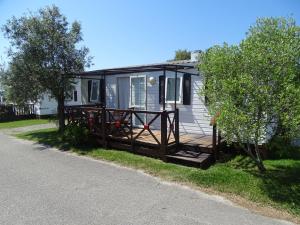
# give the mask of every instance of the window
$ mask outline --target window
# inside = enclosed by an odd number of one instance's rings
[[[78,91],[74,90],[73,95],[74,95],[73,100],[74,98],[74,102],[77,102],[77,92]]]
[[[146,88],[145,77],[131,77],[131,106],[134,107],[145,107],[146,93]]]
[[[72,92],[71,91],[67,91],[65,94],[65,101],[72,101]],[[49,96],[48,100],[51,101]]]
[[[99,89],[100,81],[98,80],[92,80],[91,85],[91,91],[90,98],[90,102],[98,102],[99,100]]]
[[[166,102],[169,103],[174,103],[175,99],[175,78],[171,78],[170,77],[166,78]],[[180,77],[181,78],[177,78],[176,95],[176,101],[177,103],[181,103],[182,89],[182,78]]]

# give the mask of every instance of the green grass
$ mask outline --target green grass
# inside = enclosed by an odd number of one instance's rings
[[[0,129],[9,128],[13,128],[29,126],[34,125],[50,123],[48,119],[25,119],[27,120],[22,120],[7,122],[0,122]]]
[[[109,161],[132,168],[140,169],[150,174],[169,180],[209,189],[241,197],[264,206],[271,206],[294,215],[299,219],[300,217],[300,159],[295,159],[267,160],[264,162],[268,172],[263,174],[259,173],[254,165],[249,158],[242,156],[238,156],[226,162],[216,164],[205,170],[187,167],[163,162],[159,160],[132,154],[127,152],[114,150],[106,150],[94,147],[73,147],[63,141],[58,133],[56,129],[49,129],[19,134],[16,137],[35,141],[57,147],[61,149],[69,149],[81,155],[87,155],[97,159],[101,159]]]

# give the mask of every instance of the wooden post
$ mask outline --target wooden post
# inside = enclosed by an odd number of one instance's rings
[[[104,98],[103,106],[106,107],[106,75],[104,71],[103,78],[104,85],[103,85],[105,90],[104,91],[104,97],[103,100]]]
[[[175,94],[174,107],[176,111],[177,107],[177,66],[174,67],[176,67],[175,74],[175,91],[174,89],[175,93],[173,94]]]
[[[87,121],[84,121],[83,114],[83,109],[78,109],[80,115],[79,120],[79,124],[83,124]],[[91,113],[88,113],[88,120],[91,116]],[[77,117],[76,114],[75,117]]]
[[[69,108],[65,108],[65,111],[67,115],[67,125],[71,124],[70,123],[70,109]]]
[[[174,113],[175,119],[175,134],[176,148],[177,148],[180,142],[180,141],[179,137],[180,139],[179,131],[180,133],[179,128],[179,109],[177,109],[179,108],[175,109],[175,115]]]
[[[135,148],[134,150],[134,145],[135,143],[133,137],[133,117],[132,119],[133,115],[133,112],[132,111],[134,110],[130,109],[130,132],[131,146],[131,151],[134,152]]]
[[[162,89],[163,93],[162,95],[163,97],[162,102],[163,100],[162,104],[163,102],[163,110],[165,110],[165,98],[166,98],[165,94],[165,90],[166,84],[165,85],[166,79],[166,71],[164,67],[163,73],[164,81],[163,85],[164,83],[163,87],[163,91]]]
[[[106,148],[107,148],[107,144],[106,131],[106,111],[104,105],[101,110],[101,125],[102,135],[103,147]]]
[[[216,161],[218,157],[217,148],[217,129],[215,123],[213,126],[213,134],[212,138],[213,150],[214,158]]]
[[[220,149],[221,141],[222,137],[221,136],[221,132],[218,128],[218,136],[217,141],[218,145],[217,148]]]
[[[160,151],[161,149],[160,155],[162,160],[165,161],[166,161],[167,149],[167,118],[167,114],[166,110],[163,110],[161,113],[161,142]]]

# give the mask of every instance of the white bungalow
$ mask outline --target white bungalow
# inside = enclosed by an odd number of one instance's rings
[[[101,145],[130,150],[134,152],[161,158],[165,160],[176,161],[185,164],[204,167],[208,166],[217,154],[216,150],[220,140],[217,136],[216,127],[210,124],[211,119],[205,103],[205,97],[200,95],[200,91],[203,86],[203,78],[196,68],[198,52],[194,52],[191,60],[177,61],[171,61],[163,63],[97,70],[75,74],[69,77],[79,79],[81,84],[81,106],[71,107],[66,107],[68,123],[86,123]],[[187,146],[191,147],[197,151],[187,152],[181,152],[177,150],[180,145],[182,149]]]

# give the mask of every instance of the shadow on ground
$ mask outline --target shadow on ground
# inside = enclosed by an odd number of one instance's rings
[[[265,160],[264,163],[267,169],[266,173],[260,173],[257,169],[255,164],[246,156],[242,156],[232,162],[232,166],[235,168],[244,170],[246,172],[251,174],[256,177],[260,180],[260,188],[262,192],[266,193],[269,198],[275,202],[279,203],[284,206],[290,205],[286,208],[292,208],[293,213],[300,214],[300,160],[294,159],[287,159]]]

